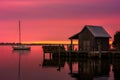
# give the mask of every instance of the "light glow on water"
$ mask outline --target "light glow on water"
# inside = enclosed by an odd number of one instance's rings
[[[13,51],[11,46],[0,46],[0,67],[0,79],[3,80],[41,80],[39,79],[46,80],[74,80],[78,79],[82,80],[104,80],[108,79],[110,80],[114,80],[115,78],[120,79],[120,78],[118,75],[117,77],[116,70],[118,74],[120,72],[118,69],[120,68],[118,68],[120,64],[119,65],[119,60],[113,60],[111,64],[111,60],[96,60],[86,59],[82,59],[78,57],[48,57],[50,56],[49,53],[47,54],[46,55],[47,58],[44,57],[43,52],[42,46],[33,46],[31,47],[31,51]]]

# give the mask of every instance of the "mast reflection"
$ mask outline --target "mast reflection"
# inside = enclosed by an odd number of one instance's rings
[[[13,54],[17,54],[18,56],[18,80],[21,80],[21,57],[29,54],[31,52],[27,50],[28,51],[24,50],[17,50],[12,52]]]

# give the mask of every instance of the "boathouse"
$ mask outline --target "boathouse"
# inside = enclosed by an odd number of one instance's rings
[[[110,47],[109,42],[109,38],[112,38],[110,36],[105,30],[102,26],[95,26],[91,25],[87,25],[81,30],[82,31],[74,35],[69,38],[71,41],[71,46],[72,44],[74,39],[77,39],[78,41],[78,50],[81,51],[108,51]],[[71,48],[72,50],[72,45]]]

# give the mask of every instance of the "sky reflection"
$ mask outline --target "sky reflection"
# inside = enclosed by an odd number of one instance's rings
[[[1,46],[0,49],[1,54],[0,55],[0,64],[1,62],[0,69],[0,79],[5,80],[10,80],[8,79],[15,80],[37,80],[41,79],[46,80],[76,80],[80,79],[85,80],[107,80],[113,80],[120,79],[120,77],[117,75],[120,73],[119,66],[119,59],[106,59],[102,60],[96,59],[87,59],[75,57],[55,57],[53,56],[51,57],[48,55],[44,57],[42,47],[40,46],[33,46],[31,51],[29,52],[19,51],[12,51],[11,47],[9,46]],[[47,54],[49,54],[48,52]]]

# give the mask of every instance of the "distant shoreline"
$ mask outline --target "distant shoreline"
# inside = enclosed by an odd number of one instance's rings
[[[64,43],[65,44],[61,43],[20,43],[22,44],[18,43],[0,43],[0,46],[5,45],[11,45],[9,46],[14,45],[32,45],[30,46],[35,45],[71,45],[67,43],[66,44]],[[75,45],[79,45],[77,44],[72,44]]]

